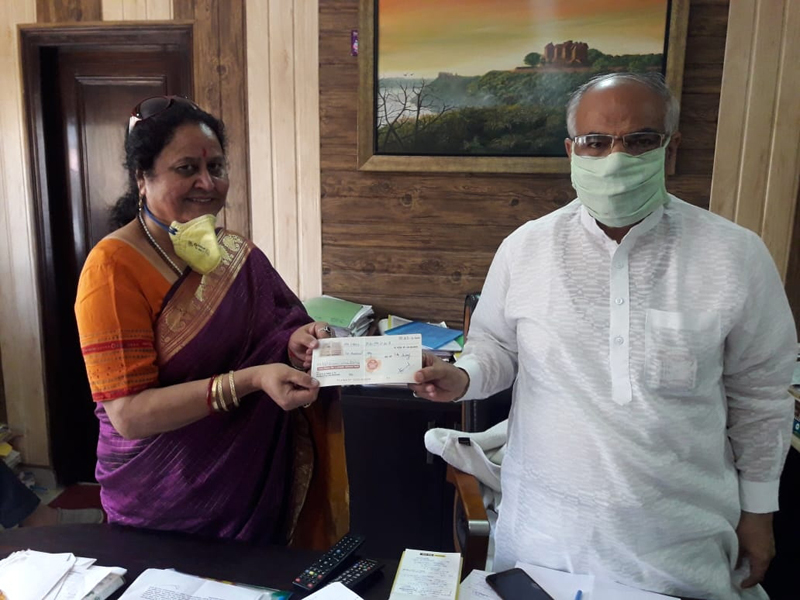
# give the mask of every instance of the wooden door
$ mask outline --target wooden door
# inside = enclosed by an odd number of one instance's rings
[[[127,36],[121,44],[114,26],[92,31],[90,39],[57,39],[39,48],[38,60],[35,52],[23,53],[29,59],[23,68],[39,73],[37,78],[26,72],[26,85],[39,86],[39,93],[28,94],[35,143],[34,166],[39,185],[37,191],[39,259],[49,427],[53,466],[61,484],[94,480],[98,427],[81,353],[73,308],[80,272],[90,249],[110,231],[109,209],[125,191],[124,138],[130,111],[141,99],[154,95],[173,94],[192,95],[191,35],[156,43],[145,32],[138,44],[134,36]]]

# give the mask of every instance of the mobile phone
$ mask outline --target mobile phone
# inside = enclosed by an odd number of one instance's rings
[[[513,568],[508,570],[492,574],[486,576],[486,581],[491,588],[504,600],[555,600],[523,570],[519,568]]]

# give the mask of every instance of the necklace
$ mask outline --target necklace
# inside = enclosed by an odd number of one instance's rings
[[[142,229],[145,234],[148,241],[161,257],[180,278],[183,273],[179,267],[175,263],[159,245],[154,238],[147,227],[143,218],[141,209],[139,210],[137,216]]]

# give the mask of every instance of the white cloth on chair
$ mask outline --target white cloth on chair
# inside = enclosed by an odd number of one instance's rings
[[[428,451],[443,458],[446,462],[461,471],[474,476],[479,481],[484,505],[486,509],[490,528],[489,545],[487,555],[487,569],[491,570],[494,552],[494,538],[493,533],[502,496],[500,482],[500,469],[506,446],[508,420],[504,420],[484,432],[469,433],[450,429],[437,428],[427,431],[425,435],[425,445]],[[459,438],[470,440],[469,444],[459,442]]]

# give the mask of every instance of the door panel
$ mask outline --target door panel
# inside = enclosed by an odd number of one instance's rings
[[[110,231],[109,210],[126,189],[126,176],[124,168],[124,138],[131,109],[142,99],[153,95],[176,94],[191,95],[191,48],[162,48],[150,46],[146,49],[124,46],[94,44],[75,48],[66,47],[42,53],[43,93],[49,89],[45,77],[52,77],[52,94],[42,93],[45,130],[48,212],[40,221],[49,225],[43,233],[44,269],[54,280],[43,300],[45,307],[45,356],[47,373],[49,421],[54,467],[60,483],[93,480],[96,460],[97,425],[80,347],[73,309],[80,271],[91,248]]]

